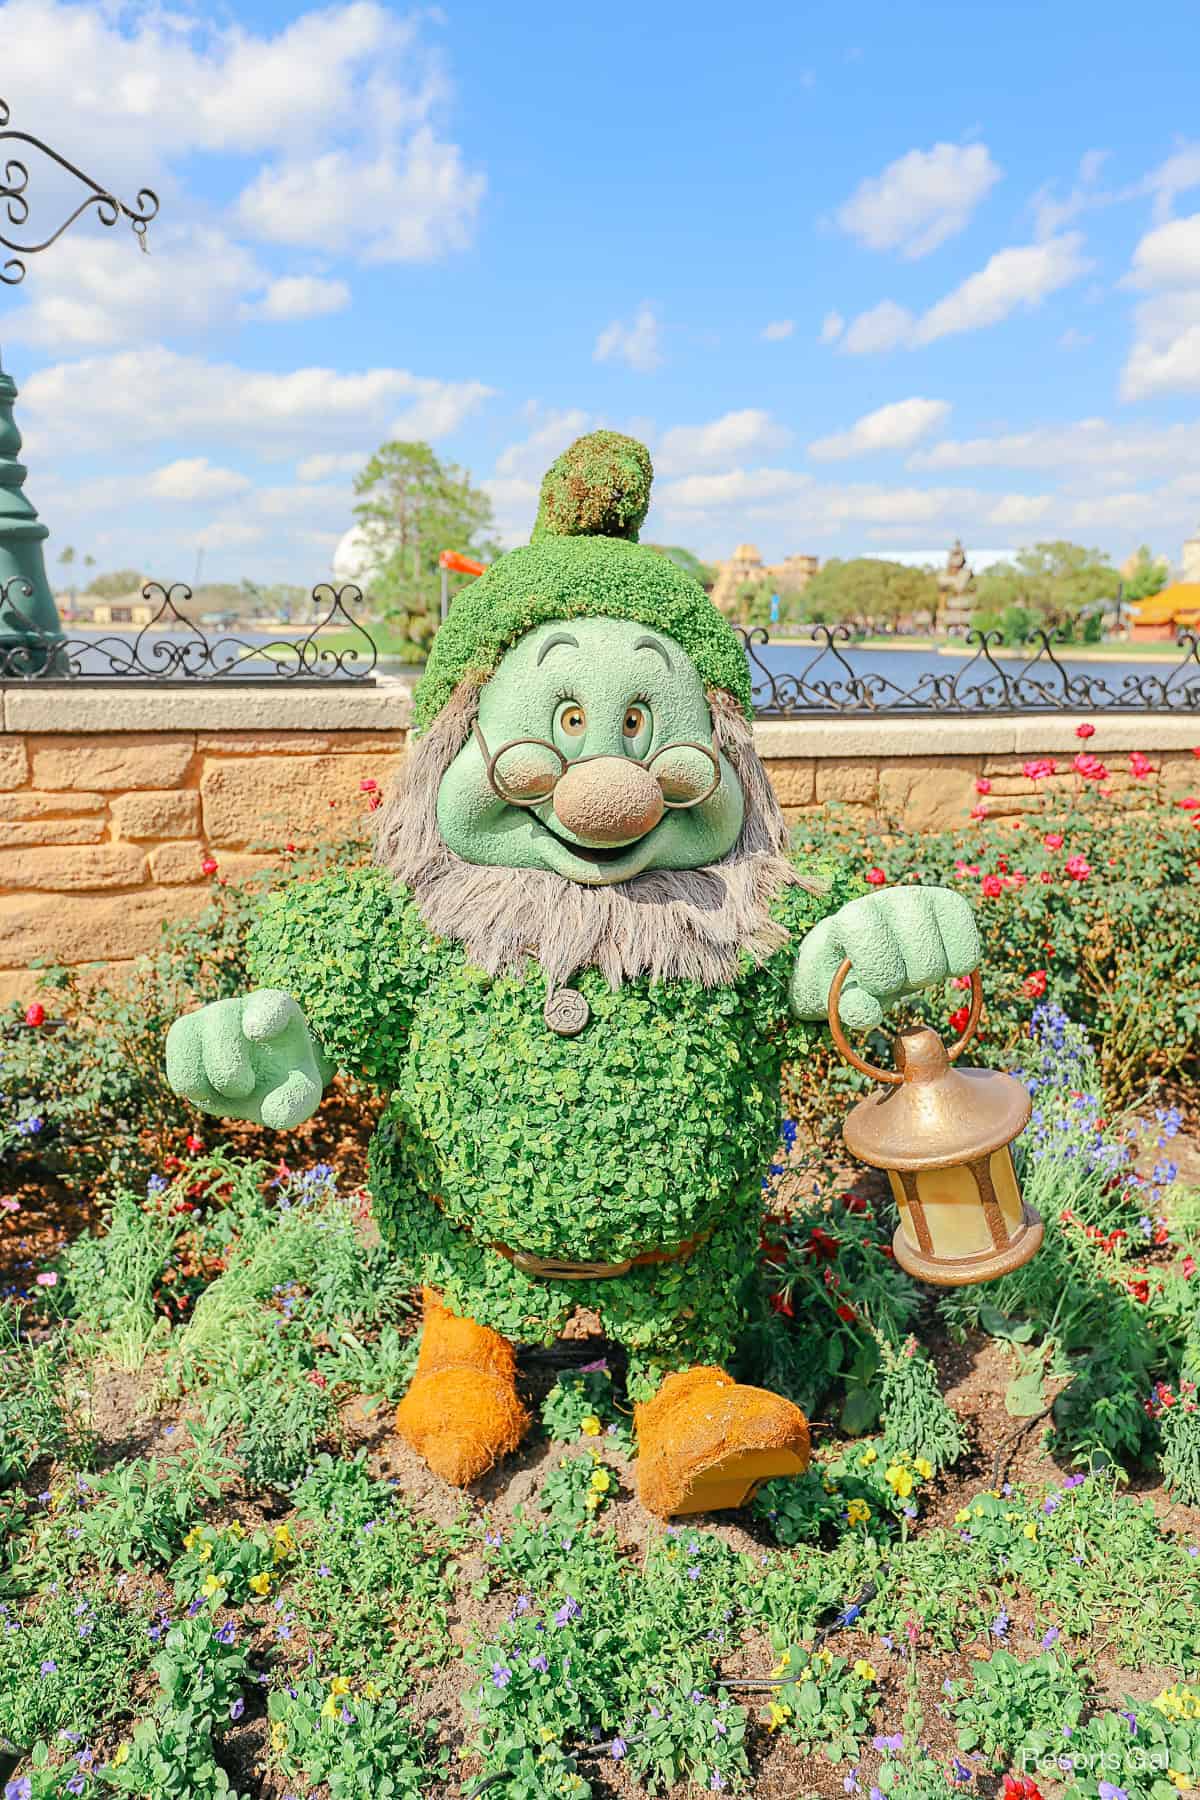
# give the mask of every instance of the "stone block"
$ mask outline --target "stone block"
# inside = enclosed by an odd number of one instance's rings
[[[1189,753],[1183,755],[1165,754],[1155,759],[1159,765],[1158,785],[1162,794],[1173,799],[1180,799],[1190,796],[1200,797],[1200,758]]]
[[[0,789],[17,788],[28,779],[28,758],[24,740],[16,736],[0,735]]]
[[[0,822],[7,820],[34,820],[97,813],[103,815],[108,801],[103,795],[85,792],[45,793],[26,788],[11,792],[0,794]]]
[[[35,737],[30,740],[34,786],[43,789],[95,789],[106,791],[133,789],[168,789],[180,786],[194,758],[193,736],[173,733],[141,733],[111,732],[82,737]],[[116,702],[114,696],[104,696],[110,709]]]
[[[352,753],[343,755],[256,757],[233,760],[206,758],[200,784],[204,833],[211,845],[223,847],[270,846],[290,842],[303,846],[326,839],[367,834],[370,818],[366,795],[360,789],[362,779],[376,780],[380,794],[386,790],[402,758],[398,755]]]
[[[978,769],[978,759],[968,757],[915,756],[888,761],[879,772],[879,809],[882,814],[903,824],[907,830],[938,831],[955,828],[967,824],[970,811],[979,799],[975,786]]]
[[[203,871],[202,862],[209,853],[203,843],[197,840],[159,843],[149,850],[150,877],[155,881],[170,885],[209,882],[212,878]]]
[[[46,846],[91,843],[103,841],[108,833],[104,817],[78,818],[54,818],[26,821],[12,821],[0,819],[0,851],[21,846]]]
[[[185,789],[171,790],[145,790],[122,794],[112,802],[112,816],[119,838],[154,840],[176,839],[199,833],[200,822],[200,801],[198,792]]]
[[[121,894],[0,894],[0,967],[20,967],[35,958],[46,957],[66,963],[132,958],[154,949],[160,938],[160,924],[200,912],[208,900],[207,885],[195,887],[145,887]]]
[[[781,806],[803,806],[814,799],[816,762],[812,759],[785,758],[773,761],[768,765],[768,772],[771,782]]]
[[[815,773],[815,795],[818,802],[841,801],[863,805],[874,803],[878,794],[879,773],[876,761],[865,759],[817,761]]]
[[[117,843],[102,843],[75,847],[32,847],[0,851],[0,890],[22,890],[64,892],[138,887],[146,880],[145,854],[135,846]]]
[[[297,730],[269,732],[232,731],[198,734],[196,744],[198,752],[232,756],[324,753],[338,746],[342,733],[333,738],[329,734]]]

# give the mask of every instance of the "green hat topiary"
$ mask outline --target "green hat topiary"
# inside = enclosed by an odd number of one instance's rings
[[[459,595],[434,640],[424,674],[415,690],[413,724],[417,735],[425,731],[464,678],[488,679],[507,650],[537,624],[583,616],[607,616],[640,622],[663,631],[686,651],[707,687],[730,691],[752,717],[749,669],[744,649],[734,630],[697,583],[661,553],[636,543],[648,507],[653,470],[649,454],[639,441],[604,430],[576,440],[552,465],[543,480],[537,520],[530,544],[503,555]]]

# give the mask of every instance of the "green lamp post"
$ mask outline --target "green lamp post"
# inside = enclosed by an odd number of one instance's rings
[[[66,673],[62,627],[44,566],[43,545],[50,533],[23,490],[27,471],[18,458],[22,440],[13,413],[17,386],[0,365],[0,681]],[[126,204],[37,137],[9,127],[9,105],[0,98],[0,143],[21,143],[39,151],[90,190],[56,231],[38,241],[23,241],[6,233],[24,226],[29,219],[28,172],[25,162],[5,151],[0,168],[0,247],[12,253],[0,266],[0,285],[17,286],[26,275],[25,257],[48,249],[84,212],[94,209],[102,224],[111,228],[123,214],[129,221],[144,251],[147,225],[158,211],[158,198],[150,189],[139,190],[135,207]]]
[[[61,662],[62,627],[44,566],[43,545],[50,533],[23,489],[27,470],[18,459],[22,441],[13,411],[18,389],[0,363],[0,679],[52,673]]]

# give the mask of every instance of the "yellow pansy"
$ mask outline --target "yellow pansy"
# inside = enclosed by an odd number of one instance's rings
[[[202,1586],[204,1596],[210,1598],[220,1590],[222,1585],[220,1580],[215,1574],[211,1573],[206,1576]]]
[[[295,1548],[295,1539],[289,1526],[285,1523],[275,1526],[273,1534],[276,1546],[282,1548],[283,1554],[291,1554]]]
[[[898,1498],[905,1499],[911,1494],[913,1486],[913,1477],[911,1472],[898,1461],[890,1465],[885,1474],[885,1478]]]
[[[267,1571],[262,1571],[249,1578],[248,1585],[251,1591],[261,1596],[265,1596],[270,1591],[271,1577]]]
[[[791,1710],[788,1706],[772,1701],[769,1707],[768,1716],[768,1730],[773,1732],[791,1716]]]
[[[335,1717],[339,1710],[339,1702],[333,1695],[329,1695],[326,1699],[321,1709],[321,1717],[331,1719]]]
[[[1180,1793],[1193,1792],[1194,1784],[1189,1775],[1179,1771],[1168,1769],[1168,1779],[1172,1781]]]
[[[130,1744],[127,1739],[119,1745],[111,1760],[113,1766],[121,1766],[128,1760],[130,1753]]]
[[[820,1663],[827,1669],[831,1666],[833,1659],[833,1653],[827,1650],[822,1650],[815,1653],[812,1657],[813,1663]]]
[[[858,1460],[861,1466],[869,1466],[877,1460],[878,1456],[878,1452],[875,1447],[868,1445],[862,1452]]]
[[[914,1467],[916,1471],[922,1479],[930,1479],[934,1473],[932,1465],[927,1458],[922,1457],[915,1460]]]
[[[602,1430],[602,1424],[599,1418],[594,1414],[590,1414],[581,1419],[581,1430],[588,1436],[599,1436]]]
[[[382,1696],[383,1690],[372,1680],[368,1680],[364,1686],[363,1690],[363,1694],[366,1699],[373,1701],[379,1700]]]
[[[210,1560],[212,1555],[212,1545],[207,1541],[202,1541],[196,1548],[196,1552],[197,1560],[204,1563]]]
[[[607,1493],[612,1485],[611,1477],[605,1469],[598,1469],[593,1472],[590,1481],[590,1486],[593,1491],[599,1494]]]
[[[189,1531],[185,1536],[183,1540],[183,1546],[186,1551],[192,1551],[201,1540],[201,1528],[197,1527]]]
[[[349,1696],[351,1692],[351,1684],[349,1679],[343,1675],[337,1675],[330,1682],[330,1694],[336,1697]]]
[[[556,1735],[554,1729],[548,1726],[542,1726],[539,1732],[539,1739],[541,1743],[547,1744],[554,1740]]]
[[[781,1656],[770,1672],[771,1677],[778,1677],[783,1675],[787,1672],[790,1659],[789,1655],[786,1651]]]
[[[272,1722],[270,1736],[271,1746],[274,1751],[279,1752],[283,1750],[287,1741],[287,1734],[286,1729],[282,1721],[276,1720]]]
[[[956,1513],[954,1521],[956,1525],[962,1526],[969,1522],[972,1515],[969,1509],[962,1508]]]
[[[1037,1539],[1038,1533],[1038,1526],[1037,1522],[1032,1520],[1023,1525],[1023,1535],[1028,1539],[1032,1541]]]
[[[227,1535],[231,1538],[236,1539],[240,1539],[246,1536],[246,1528],[238,1519],[232,1520],[227,1528]]]
[[[848,1522],[852,1525],[864,1524],[870,1519],[870,1507],[865,1501],[856,1498],[849,1501],[847,1508]]]
[[[853,1672],[865,1682],[873,1682],[877,1680],[877,1675],[873,1666],[864,1659],[857,1659],[853,1665]]]

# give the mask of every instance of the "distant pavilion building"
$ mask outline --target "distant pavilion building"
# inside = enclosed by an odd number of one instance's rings
[[[1183,543],[1179,577],[1155,595],[1128,605],[1131,640],[1174,642],[1180,630],[1200,630],[1200,531]]]
[[[732,615],[737,612],[739,590],[746,585],[759,586],[767,582],[779,593],[800,591],[819,570],[819,557],[795,553],[776,565],[766,565],[755,545],[744,543],[736,547],[730,560],[717,564],[717,575],[711,595],[714,604],[723,614]]]

